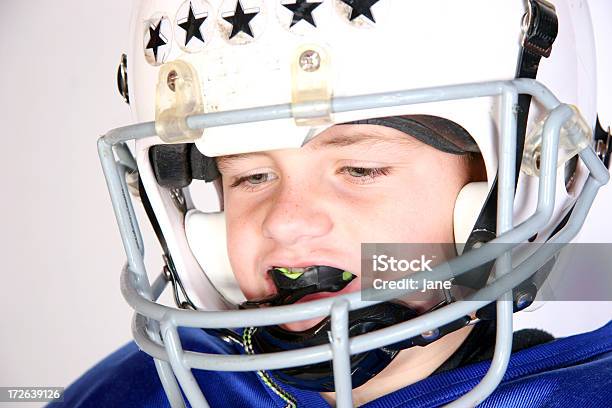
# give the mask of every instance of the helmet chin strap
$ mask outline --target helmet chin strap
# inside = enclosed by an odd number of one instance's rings
[[[268,271],[278,290],[276,295],[243,303],[241,308],[254,308],[267,305],[274,306],[292,304],[310,294],[325,292],[337,292],[346,287],[355,277],[352,273],[328,266],[313,266],[297,272],[286,268],[274,268]],[[242,342],[247,353],[252,354],[294,350],[328,343],[331,330],[331,318],[328,316],[312,328],[302,331],[290,331],[279,326],[253,327],[246,328],[243,333]],[[353,388],[358,387],[371,379],[388,366],[401,350],[416,346],[425,346],[452,332],[468,325],[471,321],[470,316],[465,316],[437,329],[403,341],[355,355],[350,357]],[[396,302],[385,302],[349,312],[349,336],[353,337],[404,322],[421,314],[414,309]],[[279,381],[301,389],[322,392],[334,391],[333,370],[332,361],[271,371],[272,376]],[[424,313],[431,311],[453,301],[448,295],[442,302]]]

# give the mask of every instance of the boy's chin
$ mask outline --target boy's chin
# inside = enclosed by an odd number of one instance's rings
[[[304,297],[295,303],[296,304],[343,295],[355,292],[360,290],[360,278],[357,277],[341,290],[333,293],[327,292],[323,292],[310,294]],[[310,329],[315,326],[326,318],[325,316],[278,325],[283,329],[294,332],[301,332]]]

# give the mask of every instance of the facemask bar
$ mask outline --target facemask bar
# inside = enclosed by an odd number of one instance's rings
[[[151,284],[147,278],[141,235],[123,175],[135,167],[124,142],[155,135],[155,123],[149,122],[112,130],[98,140],[98,149],[127,256],[127,262],[121,277],[121,289],[126,300],[135,311],[132,330],[136,342],[141,349],[153,357],[163,385],[172,407],[185,407],[178,382],[192,406],[207,407],[207,403],[192,373],[192,368],[219,371],[256,371],[293,367],[333,360],[334,377],[338,408],[352,407],[351,382],[349,356],[416,336],[473,312],[497,299],[497,332],[494,356],[488,372],[475,388],[447,406],[474,406],[493,392],[503,377],[510,357],[512,341],[512,289],[532,275],[554,255],[562,245],[545,246],[512,270],[511,249],[526,240],[547,224],[553,213],[560,129],[575,114],[568,105],[561,104],[549,90],[535,80],[515,80],[440,87],[332,99],[332,112],[338,112],[487,96],[502,96],[501,140],[499,148],[498,235],[494,240],[436,267],[431,271],[415,273],[412,277],[419,282],[425,277],[430,280],[448,280],[496,258],[495,280],[470,297],[400,324],[348,339],[348,312],[376,304],[363,300],[360,292],[310,302],[307,309],[298,304],[276,307],[274,314],[263,314],[261,310],[211,311],[178,310],[155,303],[167,283],[162,274]],[[246,356],[242,355],[221,355],[191,352],[183,349],[177,331],[178,326],[216,329],[279,324],[330,315],[332,324],[330,344],[277,353]],[[543,129],[537,207],[533,215],[515,228],[512,223],[515,171],[516,116],[515,109],[519,94],[529,94],[538,100],[550,113]],[[590,173],[567,224],[548,242],[567,243],[574,237],[581,227],[598,190],[610,178],[607,170],[591,147],[578,152]],[[188,127],[202,129],[208,127],[291,117],[291,104],[191,116],[187,118]],[[376,291],[377,302],[391,300],[421,289]]]

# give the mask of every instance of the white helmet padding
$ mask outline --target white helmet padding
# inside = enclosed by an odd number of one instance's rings
[[[470,234],[486,200],[489,190],[487,182],[471,182],[464,186],[460,191],[455,202],[453,218],[454,235],[455,245],[459,256],[463,251],[464,245],[467,241]]]
[[[246,300],[239,287],[232,270],[229,259],[227,249],[226,228],[224,212],[206,213],[193,208],[185,216],[185,229],[189,245],[196,259],[201,267],[206,273],[211,282],[223,297],[235,304],[240,304]]]

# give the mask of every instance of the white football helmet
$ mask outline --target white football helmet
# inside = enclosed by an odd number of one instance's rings
[[[207,405],[190,369],[241,371],[276,370],[276,379],[316,390],[336,390],[338,407],[352,406],[351,389],[369,380],[391,360],[368,366],[363,377],[351,375],[363,360],[355,358],[395,344],[424,345],[479,318],[497,318],[497,341],[492,366],[480,385],[453,403],[457,406],[472,406],[487,397],[500,382],[510,355],[512,336],[512,313],[532,304],[541,280],[550,274],[556,252],[576,235],[600,186],[607,182],[611,145],[608,132],[597,132],[597,80],[594,35],[587,5],[580,0],[503,0],[413,0],[137,0],[133,9],[131,50],[123,59],[118,74],[119,90],[131,106],[136,124],[111,131],[99,140],[99,151],[128,259],[122,278],[122,293],[136,312],[133,329],[138,346],[153,357],[171,403],[181,404],[179,385],[193,407]],[[454,233],[459,256],[427,273],[433,278],[450,279],[477,290],[465,299],[452,298],[443,307],[349,338],[348,329],[357,320],[349,312],[388,313],[382,306],[411,290],[377,293],[378,302],[363,301],[360,292],[314,301],[306,308],[279,301],[264,308],[248,305],[234,278],[228,259],[222,197],[217,211],[198,207],[192,187],[217,180],[215,156],[300,147],[332,125],[378,118],[389,127],[396,117],[406,118],[409,130],[428,125],[427,118],[444,118],[449,126],[465,133],[485,162],[487,181],[470,183],[460,192],[455,204]],[[309,346],[252,350],[257,356],[185,354],[176,333],[179,326],[197,327],[240,342],[240,336],[228,328],[266,327],[328,315],[322,340]],[[164,272],[152,283],[145,270],[143,241],[128,190],[140,198],[162,246],[165,260]],[[328,367],[325,377],[311,383],[282,371],[293,366]],[[178,308],[161,305],[155,301],[170,281]],[[445,135],[426,133],[421,139],[438,147]],[[320,268],[318,276],[336,272]],[[497,299],[496,310],[486,307]],[[126,144],[135,139],[132,151]]]

